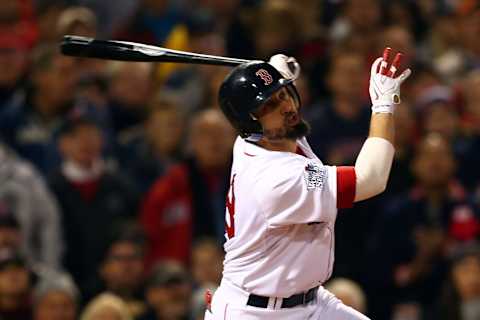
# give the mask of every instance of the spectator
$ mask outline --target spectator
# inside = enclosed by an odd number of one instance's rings
[[[124,169],[135,181],[138,185],[139,190],[146,192],[151,186],[154,181],[162,176],[167,170],[172,165],[181,159],[182,153],[182,141],[183,141],[186,123],[185,117],[176,104],[167,101],[157,96],[150,102],[149,112],[147,118],[139,132],[132,133],[129,135],[124,135],[119,141],[119,156],[121,164]]]
[[[412,79],[409,78],[409,83],[402,92],[402,100],[410,102],[415,107],[419,101],[416,101],[420,98],[423,97],[424,93],[433,88],[437,86],[441,86],[443,83],[441,76],[437,73],[431,65],[427,63],[417,63],[411,68],[414,68],[416,72],[412,74]]]
[[[214,239],[208,238],[200,239],[194,244],[192,249],[191,268],[193,279],[196,285],[200,287],[211,287],[220,285],[221,278],[222,276],[224,252],[222,247]]]
[[[460,39],[463,51],[463,56],[462,58],[466,59],[468,67],[473,68],[473,67],[478,68],[480,59],[480,45],[475,40],[477,36],[480,32],[480,9],[477,3],[477,6],[473,7],[471,11],[458,16],[462,19],[459,19],[459,29],[457,35]]]
[[[57,27],[57,31],[59,39],[65,35],[73,35],[89,37],[96,38],[97,23],[97,19],[92,11],[85,7],[69,7],[64,10],[61,14],[58,19]]]
[[[414,1],[392,0],[391,1],[382,3],[383,5],[383,21],[389,25],[394,25],[404,29],[415,37],[415,40],[423,40],[425,33],[430,32],[426,26],[426,17],[421,14],[429,15],[427,12],[421,12],[420,7],[423,5]],[[408,55],[409,51],[400,50]],[[391,48],[397,48],[393,43]],[[414,54],[415,48],[411,48],[413,49],[412,53]],[[392,39],[394,44],[396,42]],[[399,50],[404,48],[400,47]]]
[[[349,42],[351,52],[359,54],[365,58],[374,57],[373,51],[376,46],[380,34],[377,30],[384,30],[381,26],[381,6],[379,0],[349,0],[344,2],[340,14],[331,26],[330,35],[334,46],[343,43]]]
[[[476,243],[471,243],[459,248],[452,254],[450,275],[446,283],[443,293],[442,299],[440,300],[439,309],[436,319],[447,320],[474,320],[480,318],[480,246]]]
[[[445,262],[443,250],[448,241],[455,243],[471,240],[478,236],[478,230],[469,228],[468,225],[478,223],[474,207],[468,203],[464,189],[454,180],[455,160],[447,140],[438,135],[432,134],[423,138],[419,145],[412,164],[416,184],[408,194],[398,196],[388,203],[376,227],[371,249],[371,262],[381,256],[382,264],[371,264],[369,270],[371,295],[374,289],[382,295],[372,295],[372,311],[388,307],[395,303],[418,303],[421,307],[421,312],[428,312],[436,298],[445,275]],[[373,317],[384,318],[385,314],[379,314]]]
[[[327,283],[326,288],[328,290],[332,293],[346,305],[351,307],[360,312],[364,314],[366,313],[366,305],[367,305],[365,293],[359,285],[353,281],[345,278],[334,278]]]
[[[418,96],[417,103],[417,107],[420,117],[420,122],[419,124],[425,133],[437,133],[441,135],[450,142],[454,142],[460,134],[459,114],[454,103],[454,97],[453,92],[448,86],[435,86],[423,91],[422,95]]]
[[[31,318],[30,292],[32,284],[30,279],[31,275],[24,259],[16,252],[10,249],[5,249],[0,252],[0,319],[17,320],[27,320]]]
[[[194,320],[203,319],[206,307],[205,295],[207,291],[213,292],[220,284],[223,268],[224,251],[215,239],[209,238],[202,238],[197,241],[192,248],[191,269],[191,273],[193,277],[193,282],[195,286],[192,296],[192,316]]]
[[[395,156],[391,171],[387,189],[385,190],[386,194],[393,195],[404,193],[412,187],[414,180],[411,170],[411,162],[414,152],[413,148],[417,138],[417,125],[414,111],[408,102],[403,102],[395,111]]]
[[[445,86],[434,86],[423,93],[418,99],[418,106],[421,118],[420,123],[421,128],[427,133],[431,132],[440,134],[451,143],[458,165],[457,176],[464,186],[471,191],[476,185],[480,175],[476,173],[477,164],[480,159],[480,153],[477,148],[479,142],[467,136],[461,131],[460,116],[458,109],[455,103],[454,94],[450,88]]]
[[[402,61],[402,66],[410,66],[414,64],[416,59],[422,59],[416,51],[416,49],[413,37],[409,29],[404,26],[394,25],[384,29],[377,47],[379,51],[388,46],[404,54]]]
[[[28,66],[29,58],[28,60],[29,53],[28,40],[20,35],[1,33],[0,31],[0,68],[2,71],[0,74],[0,118],[8,105],[15,104],[25,93],[25,79],[27,76]]]
[[[63,157],[62,164],[50,177],[50,185],[61,207],[63,228],[65,236],[67,250],[64,259],[64,266],[69,271],[80,286],[84,286],[87,282],[97,271],[105,248],[108,242],[109,231],[115,224],[135,215],[137,208],[137,195],[135,190],[128,181],[119,175],[109,170],[102,159],[101,152],[103,140],[102,133],[96,122],[85,115],[72,115],[66,122],[61,131],[59,138],[59,148]]]
[[[461,32],[461,17],[458,17],[452,12],[434,18],[430,31],[428,42],[423,45],[423,49],[428,51],[429,55],[434,57],[433,64],[436,70],[441,74],[443,79],[449,83],[452,84],[459,80],[462,76],[469,62],[465,55],[462,45],[463,37],[459,36]]]
[[[159,45],[170,48],[180,50],[187,50],[189,41],[187,30],[184,23],[185,19],[183,12],[180,11],[178,7],[171,5],[168,0],[139,0],[136,12],[124,26],[115,32],[115,37],[123,40],[127,40]],[[171,64],[166,66],[160,66],[159,75],[162,80],[170,70],[177,67]]]
[[[19,158],[6,146],[0,144],[0,199],[14,217],[9,221],[4,222],[14,228],[17,222],[20,230],[16,232],[10,229],[7,242],[12,241],[25,256],[31,266],[42,265],[49,268],[59,269],[64,247],[58,204],[54,196],[48,188],[43,178],[30,164]]]
[[[20,226],[17,220],[14,215],[10,210],[4,203],[0,203],[0,251],[6,249],[11,249],[19,251],[21,246],[21,239],[22,235],[20,230]]]
[[[194,112],[216,103],[219,86],[223,78],[228,69],[203,65],[186,65],[185,67],[179,68],[170,73],[165,79],[163,92],[168,92],[168,95],[172,97],[186,114]],[[225,55],[225,45],[224,40],[221,35],[215,29],[216,16],[204,15],[200,14],[192,14],[188,21],[189,39],[189,50],[193,52],[201,52],[206,54],[217,55],[221,56]],[[218,87],[212,88],[216,79]]]
[[[301,22],[297,13],[295,4],[290,1],[280,0],[268,0],[262,2],[255,17],[252,29],[254,33],[254,41],[256,50],[255,55],[257,58],[266,60],[271,56],[277,53],[281,52],[288,55],[293,55],[302,38],[304,30],[301,27]]]
[[[36,10],[38,30],[39,43],[43,45],[55,44],[58,40],[58,33],[56,32],[59,19],[62,13],[66,6],[64,1],[53,1],[36,0],[40,3],[36,6]]]
[[[0,34],[21,35],[25,39],[28,44],[28,47],[32,47],[35,43],[37,39],[37,28],[34,14],[32,1],[26,0],[7,0],[0,3]]]
[[[234,131],[219,110],[211,109],[198,113],[192,121],[189,137],[189,145],[191,149],[191,157],[170,169],[162,178],[158,179],[145,198],[141,216],[141,222],[145,230],[150,247],[147,259],[148,266],[158,260],[168,258],[187,263],[189,259],[192,241],[203,236],[211,236],[221,243],[224,241],[224,230],[225,200],[228,187],[229,171],[228,167],[231,156],[234,137]],[[174,243],[168,241],[175,238]]]
[[[480,90],[477,89],[480,88],[480,70],[473,70],[466,75],[461,83],[461,89],[464,100],[464,113],[462,116],[462,123],[463,129],[467,135],[472,136],[476,138],[480,137]]]
[[[94,285],[93,292],[87,292],[86,297],[86,301],[98,294],[102,292],[108,292],[116,295],[124,301],[133,317],[136,317],[145,312],[145,306],[143,300],[144,250],[145,245],[143,235],[140,231],[135,228],[122,227],[108,247],[107,252],[99,269],[99,279]]]
[[[147,281],[146,294],[147,302],[152,310],[139,320],[162,320],[166,319],[177,320],[187,320],[190,312],[191,294],[191,280],[183,266],[175,262],[164,262],[157,265],[152,271],[151,275]]]
[[[46,174],[59,163],[59,159],[55,144],[55,134],[63,121],[63,118],[75,103],[74,95],[77,82],[77,71],[75,62],[73,58],[60,55],[57,48],[52,46],[40,48],[35,52],[31,76],[32,88],[23,101],[18,101],[7,109],[0,120],[0,132],[7,143],[15,149],[20,155],[33,162],[42,173]]]
[[[69,275],[65,274],[53,274],[47,278],[43,278],[35,287],[33,293],[34,315],[33,320],[76,320],[77,307],[79,300],[79,293],[75,285]]]
[[[100,2],[96,0],[79,0],[74,2],[76,3],[89,8],[93,10],[96,17],[102,17],[98,22],[98,33],[101,38],[112,38],[112,32],[119,29],[120,26],[124,26],[138,6],[140,0],[117,0],[115,6],[113,6],[108,2]]]
[[[147,111],[147,106],[153,92],[153,73],[152,64],[146,63],[116,62],[110,63],[110,80],[108,106],[111,118],[113,129],[116,135],[126,132],[133,127],[139,125],[145,118]]]
[[[133,320],[132,316],[130,315],[127,307],[125,303],[118,297],[112,294],[106,293],[100,295],[87,305],[80,318],[80,320],[107,320],[105,319],[114,320]]]
[[[340,53],[332,57],[327,81],[331,94],[330,100],[325,102],[317,108],[316,115],[311,116],[312,131],[310,141],[313,149],[322,159],[331,164],[352,163],[360,149],[367,133],[370,114],[365,95],[365,65],[362,56],[350,53]]]

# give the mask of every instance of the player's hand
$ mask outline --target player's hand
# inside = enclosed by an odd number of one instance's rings
[[[403,56],[401,53],[397,53],[391,64],[389,63],[391,49],[387,47],[384,51],[383,57],[377,58],[373,64],[372,63],[369,90],[370,96],[372,103],[372,111],[375,113],[393,113],[394,105],[400,103],[400,87],[404,80],[410,76],[412,70],[408,69],[404,70],[397,78],[395,75],[400,65]]]
[[[282,75],[286,79],[294,79],[294,80],[298,78],[300,74],[300,65],[294,57],[289,57],[285,55],[281,54],[276,54],[270,58],[269,63],[277,69]]]

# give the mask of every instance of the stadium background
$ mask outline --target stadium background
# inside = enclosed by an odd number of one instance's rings
[[[0,319],[68,320],[73,319],[202,319],[205,288],[214,289],[221,279],[225,200],[234,132],[219,112],[215,95],[228,67],[108,62],[65,57],[58,54],[58,42],[65,33],[109,39],[124,39],[209,54],[266,59],[277,52],[295,56],[302,65],[302,75],[297,84],[303,100],[304,117],[312,124],[311,145],[323,161],[330,164],[352,164],[368,132],[370,110],[368,92],[369,66],[386,45],[405,53],[405,62],[414,72],[402,88],[403,103],[396,109],[396,156],[386,193],[339,213],[336,228],[336,263],[333,278],[326,285],[346,302],[375,319],[480,319],[480,213],[480,40],[480,8],[476,0],[329,0],[114,0],[0,0]]]

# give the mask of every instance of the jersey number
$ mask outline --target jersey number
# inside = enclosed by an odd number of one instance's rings
[[[236,174],[234,174],[231,181],[230,185],[230,189],[227,195],[226,202],[226,206],[227,212],[225,226],[227,235],[229,239],[233,238],[235,234],[234,218],[235,212],[235,203],[234,182]]]

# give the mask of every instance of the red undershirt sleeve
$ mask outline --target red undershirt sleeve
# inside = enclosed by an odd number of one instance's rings
[[[342,166],[337,168],[337,208],[351,208],[353,205],[356,189],[356,179],[355,168],[352,166]]]

